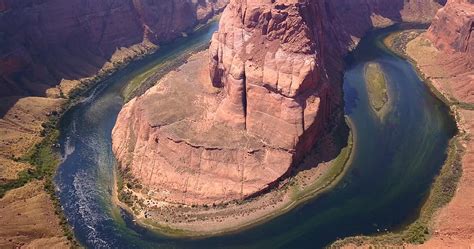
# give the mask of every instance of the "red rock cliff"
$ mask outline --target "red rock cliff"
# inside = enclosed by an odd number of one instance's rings
[[[427,74],[434,79],[432,81],[441,85],[444,92],[461,102],[470,104],[474,104],[474,37],[474,1],[470,0],[449,0],[445,7],[439,10],[425,37],[432,41],[437,50],[437,54],[433,61],[423,63],[422,66],[431,67]],[[438,68],[437,72],[433,72]]]
[[[343,122],[342,85],[343,56],[365,32],[375,25],[371,18],[372,11],[386,11],[392,15],[390,20],[398,21],[405,2],[391,1],[378,1],[358,0],[359,5],[354,5],[353,1],[243,0],[232,0],[224,11],[218,32],[213,36],[209,52],[209,69],[203,66],[204,60],[200,54],[177,72],[171,74],[145,94],[127,104],[120,113],[113,132],[113,149],[122,167],[144,186],[155,199],[188,204],[211,204],[245,198],[266,189],[292,169],[304,156],[312,148],[335,127]],[[428,2],[427,8],[431,17],[440,5],[429,0],[410,1],[410,6]],[[344,17],[346,13],[357,12],[362,5],[363,21],[353,23]],[[206,90],[211,85],[221,90],[217,94]],[[202,77],[206,71],[210,77]],[[322,147],[320,153],[327,149]]]
[[[326,53],[323,43],[330,37],[328,27],[321,22],[325,13],[320,2],[276,1],[232,1],[226,9],[218,32],[214,35],[210,49],[211,63],[211,76],[214,86],[225,88],[226,96],[217,111],[217,120],[227,125],[244,130],[270,144],[283,149],[296,152],[297,160],[313,146],[318,137],[318,132],[327,124],[332,107],[342,104],[339,84],[330,85],[329,71],[341,71],[340,63],[327,64],[325,59]]]
[[[127,47],[149,41],[155,43],[167,41],[181,35],[181,32],[187,31],[198,23],[206,20],[225,6],[226,0],[153,0],[149,1],[139,0],[103,0],[99,1],[91,0],[72,0],[68,1],[54,0],[43,0],[39,1],[27,0],[0,0],[0,96],[23,95],[44,95],[45,89],[58,84],[61,79],[78,79],[94,75],[111,57],[118,48]]]
[[[214,86],[223,87],[226,92],[226,97],[217,111],[218,118],[228,125],[241,128],[267,142],[289,150],[297,150],[296,159],[300,159],[316,142],[320,130],[327,125],[330,114],[335,112],[341,102],[339,82],[342,69],[342,55],[350,49],[361,36],[371,28],[378,25],[374,19],[375,15],[390,21],[429,21],[441,5],[433,0],[403,1],[336,0],[330,1],[291,1],[237,0],[231,2],[224,13],[219,30],[213,37],[210,50],[211,62],[211,76]]]
[[[123,168],[127,168],[135,178],[151,191],[156,199],[189,204],[210,204],[242,199],[266,189],[289,171],[314,145],[322,136],[323,132],[342,122],[342,99],[340,73],[342,69],[341,60],[330,60],[323,36],[331,33],[318,18],[326,14],[319,4],[301,3],[294,1],[236,1],[231,2],[223,14],[219,30],[214,36],[209,52],[210,69],[194,61],[187,64],[176,73],[172,74],[144,95],[128,103],[121,112],[113,132],[113,149]],[[207,93],[205,89],[214,86],[221,89],[218,94]],[[200,78],[201,72],[207,72],[204,78]]]
[[[470,54],[470,59],[474,60],[474,38],[472,35],[474,28],[474,11],[473,13],[474,4],[474,0],[449,0],[446,6],[439,10],[432,23],[428,31],[427,36],[430,40],[432,40],[438,49],[448,52],[457,52]]]

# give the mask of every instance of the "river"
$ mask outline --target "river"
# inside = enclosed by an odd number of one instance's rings
[[[60,123],[62,152],[63,158],[55,179],[61,204],[79,242],[88,248],[320,248],[340,238],[361,234],[371,234],[381,231],[397,229],[415,219],[435,177],[439,171],[445,158],[448,141],[455,133],[455,126],[449,114],[449,109],[436,99],[418,76],[410,63],[388,51],[381,43],[381,37],[396,30],[392,28],[372,32],[365,37],[354,52],[347,57],[347,66],[344,78],[345,112],[352,121],[357,138],[355,142],[352,162],[345,176],[333,189],[279,217],[265,223],[243,231],[218,237],[195,239],[181,239],[166,237],[137,226],[129,215],[111,203],[116,162],[111,149],[111,131],[123,103],[122,92],[128,82],[194,46],[201,46],[209,41],[212,34],[218,27],[215,23],[194,34],[161,48],[158,52],[140,61],[132,63],[89,91],[83,101],[65,114]],[[391,107],[383,122],[371,111],[364,81],[364,65],[369,62],[378,62],[386,74],[391,101]]]

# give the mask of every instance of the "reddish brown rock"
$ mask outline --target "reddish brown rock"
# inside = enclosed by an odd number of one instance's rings
[[[150,1],[136,0],[120,0],[88,1],[76,0],[67,1],[55,0],[44,0],[40,1],[26,0],[0,0],[0,63],[2,67],[0,71],[0,97],[16,95],[29,95],[44,96],[46,89],[56,85],[63,79],[74,80],[95,75],[110,59],[117,50],[150,41],[156,44],[176,38],[192,28],[200,22],[204,22],[225,6],[226,0],[204,0],[200,1],[184,0],[154,0]],[[148,44],[140,48],[136,47],[130,52],[143,53],[148,49]],[[5,63],[8,67],[4,68]]]
[[[244,130],[270,145],[296,153],[297,160],[313,146],[325,124],[327,124],[331,106],[341,103],[339,96],[330,94],[330,84],[326,67],[333,67],[338,65],[326,65],[322,57],[324,48],[316,43],[323,40],[322,34],[315,33],[313,29],[325,29],[325,27],[316,28],[319,24],[315,16],[320,16],[322,12],[318,3],[298,3],[298,1],[278,1],[274,3],[263,1],[233,1],[229,5],[223,15],[219,30],[213,37],[210,50],[211,62],[211,77],[215,86],[223,87],[226,95],[217,112],[216,121],[235,128]],[[339,84],[334,84],[333,88],[337,88]]]
[[[192,204],[211,204],[246,198],[266,189],[285,175],[332,129],[343,122],[341,79],[343,66],[342,57],[354,45],[354,37],[360,36],[374,25],[370,20],[371,12],[378,9],[374,4],[360,0],[368,6],[359,35],[346,26],[347,20],[336,15],[348,3],[344,1],[250,0],[232,0],[221,17],[219,30],[213,37],[209,52],[209,70],[201,66],[204,62],[200,55],[161,82],[144,95],[128,103],[121,112],[113,132],[113,147],[122,168],[128,170],[137,181],[143,184],[153,198],[170,202]],[[211,85],[219,89],[219,94],[207,92]],[[196,77],[205,71],[209,71],[210,77]],[[390,12],[390,8],[377,2],[378,6]],[[431,11],[432,5],[426,5]],[[323,146],[320,153],[325,153]]]
[[[317,20],[303,16],[319,9],[303,9],[309,6],[292,1],[270,3],[233,1],[224,12],[219,30],[214,36],[210,50],[210,76],[208,67],[202,68],[203,58],[189,63],[138,99],[131,101],[121,112],[113,132],[114,151],[123,168],[128,168],[134,177],[152,191],[155,198],[172,202],[191,204],[207,204],[224,202],[247,197],[266,189],[289,171],[317,141],[323,130],[332,128],[331,121],[342,123],[342,102],[339,79],[330,84],[329,72],[340,72],[340,60],[333,64],[324,62],[321,58],[323,48],[318,46],[318,39],[312,31],[317,25]],[[202,91],[213,86],[221,87],[220,93],[211,94]],[[204,78],[195,76],[207,72]]]
[[[439,11],[428,31],[422,36],[414,40],[407,48],[411,54],[417,61],[419,66],[427,77],[429,77],[434,85],[447,96],[450,101],[468,104],[474,104],[474,40],[473,36],[474,24],[474,3],[467,0],[450,0],[444,8]]]
[[[474,92],[474,40],[473,36],[474,22],[474,0],[448,0],[446,6],[439,11],[427,33],[410,42],[407,47],[407,53],[417,62],[417,66],[424,75],[430,79],[434,87],[443,94],[450,103],[456,117],[457,125],[460,131],[459,143],[464,149],[460,162],[462,166],[462,174],[457,185],[456,193],[450,203],[438,211],[432,223],[433,236],[423,245],[412,246],[408,248],[474,248],[474,142],[472,138],[474,134]]]
[[[212,89],[207,63],[207,52],[201,52],[190,59],[179,71],[171,73],[143,95],[127,103],[120,113],[113,131],[113,149],[122,169],[130,172],[132,176],[148,190],[150,195],[156,199],[175,203],[198,204],[206,204],[219,203],[246,197],[265,188],[287,171],[292,161],[292,154],[287,151],[268,144],[242,130],[238,130],[215,122],[217,109],[222,103],[219,97],[220,93]]]
[[[432,40],[437,48],[447,53],[455,53],[453,52],[466,53],[466,59],[474,60],[474,38],[471,36],[474,29],[474,1],[470,0],[449,0],[447,4],[444,8],[440,9],[433,21],[427,33],[427,37]]]
[[[470,104],[474,104],[474,1],[470,0],[449,0],[446,6],[439,11],[434,19],[432,24],[425,36],[431,40],[440,52],[436,57],[436,64],[440,65],[442,69],[440,71],[441,75],[434,81],[442,81],[446,84],[447,92],[453,97],[459,101]]]
[[[240,0],[230,2],[223,15],[219,30],[213,37],[210,50],[211,62],[211,76],[214,86],[224,87],[226,94],[224,101],[217,111],[218,119],[227,125],[243,129],[269,143],[288,150],[296,150],[296,161],[314,146],[321,131],[329,123],[329,116],[337,110],[342,101],[338,83],[342,67],[342,56],[351,48],[356,37],[360,37],[376,24],[371,18],[375,14],[393,21],[412,20],[423,21],[430,20],[440,6],[438,2],[429,0],[407,1],[341,1],[278,1]],[[357,14],[359,19],[351,20],[345,18]],[[351,29],[356,25],[360,25],[358,30]],[[352,14],[346,16],[346,11]]]

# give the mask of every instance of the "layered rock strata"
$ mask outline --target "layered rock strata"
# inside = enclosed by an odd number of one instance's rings
[[[434,81],[445,81],[446,86],[448,93],[452,98],[465,103],[474,104],[474,22],[474,1],[470,0],[450,0],[446,6],[439,11],[425,36],[432,41],[434,45],[439,52],[435,57],[435,64],[439,65],[444,69],[433,75]]]
[[[448,0],[446,6],[438,12],[428,32],[412,41],[407,45],[407,53],[417,62],[417,66],[424,75],[431,80],[433,86],[445,96],[452,106],[452,110],[456,113],[456,117],[462,139],[460,143],[465,149],[461,160],[462,168],[462,174],[459,180],[455,195],[448,205],[440,210],[434,220],[433,235],[427,242],[417,248],[468,248],[474,245],[474,192],[474,142],[471,138],[474,134],[474,37],[474,0]]]
[[[161,81],[142,96],[132,100],[122,109],[113,132],[113,149],[124,171],[129,172],[133,178],[147,189],[149,194],[156,199],[175,203],[198,204],[210,204],[242,198],[265,188],[270,183],[285,173],[292,161],[291,154],[284,150],[266,144],[257,137],[248,134],[245,130],[232,128],[218,122],[216,113],[222,102],[219,97],[222,93],[217,93],[212,87],[209,79],[207,65],[202,62],[206,60],[207,53],[203,52],[191,58],[187,64]]]
[[[324,28],[311,18],[319,9],[293,1],[281,3],[233,1],[224,12],[219,30],[214,36],[209,53],[210,68],[188,64],[140,98],[133,100],[125,106],[120,114],[113,133],[114,150],[123,168],[129,169],[132,175],[152,191],[157,199],[178,203],[195,204],[211,204],[246,198],[267,188],[288,172],[293,164],[301,159],[305,153],[311,149],[326,128],[330,126],[330,119],[342,120],[340,82],[330,85],[328,65],[323,59],[321,34],[313,31]],[[198,89],[217,88],[219,93],[205,94],[190,91],[193,87]],[[153,96],[154,91],[172,95],[166,101],[164,96]],[[174,91],[169,90],[185,83],[190,86]],[[203,78],[194,77],[204,71],[211,71]]]
[[[474,40],[473,36],[474,24],[474,2],[467,0],[453,0],[448,2],[446,6],[440,10],[434,19],[432,24],[426,33],[416,39],[407,46],[408,53],[417,60],[418,65],[436,87],[447,96],[450,101],[455,102],[459,102],[465,105],[470,105],[474,104]]]
[[[120,62],[123,57],[129,57],[147,52],[160,42],[170,41],[196,26],[199,22],[204,22],[225,6],[227,0],[155,0],[151,1],[137,0],[114,0],[92,1],[73,0],[69,1],[51,0],[34,1],[30,0],[0,0],[0,97],[26,95],[45,96],[47,89],[59,84],[63,80],[75,80],[94,75],[109,62]],[[113,58],[117,52],[122,52],[117,55]]]
[[[118,68],[118,63],[124,62],[155,49],[159,43],[169,41],[198,24],[205,21],[225,6],[225,1],[203,0],[102,0],[98,1],[78,0],[59,1],[55,0],[0,0],[0,184],[11,183],[18,179],[20,173],[34,167],[20,158],[29,153],[34,145],[43,139],[44,123],[61,111],[69,92],[87,81],[81,78],[94,77]],[[33,248],[68,248],[72,246],[61,226],[63,225],[55,213],[55,208],[44,188],[44,181],[34,180],[21,188],[9,191],[0,201],[0,248],[28,247]]]
[[[439,11],[428,31],[408,43],[406,53],[415,61],[418,68],[430,82],[437,91],[441,92],[455,114],[459,130],[457,148],[463,151],[461,160],[453,163],[461,163],[462,171],[454,197],[448,204],[437,212],[432,224],[432,235],[428,241],[421,245],[411,245],[407,248],[472,248],[474,244],[474,191],[474,141],[472,137],[474,133],[474,33],[474,0],[448,0],[446,6]],[[457,166],[445,165],[457,169]]]
[[[201,65],[206,62],[201,55],[191,63],[180,68],[179,72],[170,75],[144,95],[128,103],[121,112],[113,132],[113,149],[123,170],[127,172],[147,189],[149,194],[156,199],[174,203],[197,204],[214,204],[247,198],[267,189],[291,171],[316,144],[335,127],[343,122],[341,76],[343,66],[342,57],[366,31],[375,25],[371,17],[373,11],[384,10],[394,15],[386,17],[393,21],[402,20],[397,8],[389,9],[397,4],[399,12],[406,6],[424,6],[429,19],[440,5],[436,2],[430,1],[390,2],[387,6],[380,1],[357,1],[364,10],[364,19],[357,30],[351,30],[350,22],[337,13],[358,8],[347,1],[246,0],[232,0],[223,13],[218,32],[213,36],[209,52],[209,69]],[[208,70],[210,76],[203,78],[201,73]],[[204,89],[213,88],[217,93]],[[324,146],[319,153],[326,153]]]

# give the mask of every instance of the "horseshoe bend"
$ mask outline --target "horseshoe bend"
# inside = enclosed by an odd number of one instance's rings
[[[342,86],[343,56],[358,43],[358,37],[374,26],[391,24],[392,20],[378,16],[376,11],[389,12],[397,3],[370,6],[354,17],[364,19],[354,25],[353,20],[334,17],[343,11],[341,4],[321,1],[236,1],[230,1],[221,18],[219,29],[213,36],[208,50],[195,54],[182,66],[162,79],[144,94],[128,102],[120,113],[112,133],[113,147],[125,185],[119,189],[119,199],[129,204],[135,214],[149,225],[194,232],[198,234],[220,233],[254,223],[296,203],[300,195],[288,190],[292,179],[297,179],[298,191],[317,192],[332,185],[343,174],[345,165],[350,158],[354,136],[348,134],[343,109]],[[402,20],[429,19],[439,5],[418,1],[405,5]],[[416,17],[414,9],[421,9],[426,15]]]
[[[474,246],[473,165],[474,63],[474,2],[470,0],[52,0],[0,0],[0,248],[254,248],[369,248],[374,247],[469,248]]]

